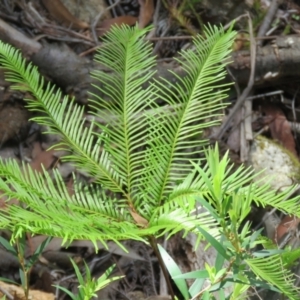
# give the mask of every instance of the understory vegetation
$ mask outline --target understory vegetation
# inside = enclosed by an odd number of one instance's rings
[[[256,176],[250,168],[240,167],[234,171],[227,154],[221,158],[218,146],[210,147],[202,134],[204,130],[219,123],[220,112],[227,106],[224,102],[229,85],[221,83],[226,73],[225,68],[236,33],[232,28],[226,31],[221,28],[208,26],[205,30],[205,38],[199,35],[194,38],[194,50],[182,51],[177,59],[187,75],[174,84],[163,78],[154,79],[156,61],[150,43],[143,38],[150,28],[142,29],[123,26],[113,28],[104,39],[104,43],[95,58],[96,62],[106,67],[106,71],[95,71],[92,75],[98,82],[87,112],[85,108],[60,92],[55,85],[47,83],[31,63],[27,64],[18,50],[0,41],[0,66],[5,69],[7,81],[13,83],[11,88],[27,93],[27,108],[35,114],[31,120],[45,127],[48,134],[59,135],[59,141],[52,149],[63,151],[62,161],[71,163],[92,178],[92,182],[86,183],[79,182],[74,172],[72,191],[68,188],[58,170],[37,172],[24,163],[20,165],[14,160],[0,159],[0,190],[7,198],[7,206],[0,209],[0,226],[12,232],[10,244],[1,243],[21,260],[25,257],[21,246],[27,233],[61,237],[67,244],[76,239],[87,239],[93,242],[98,249],[98,241],[106,247],[109,240],[124,248],[120,241],[130,239],[144,242],[153,248],[165,276],[172,299],[247,299],[247,290],[254,288],[273,289],[292,299],[299,299],[299,289],[295,287],[291,267],[300,254],[300,250],[278,249],[274,243],[261,235],[261,230],[253,231],[246,218],[253,204],[264,207],[269,206],[288,214],[300,216],[299,197],[290,197],[296,187],[291,187],[280,193],[271,189],[269,184],[253,181]],[[196,248],[202,240],[217,251],[214,264],[206,264],[204,269],[183,274],[174,261],[158,242],[158,238],[165,236],[169,238],[177,233],[181,235],[194,234],[197,238]],[[75,299],[91,299],[99,289],[120,277],[108,279],[111,269],[97,280],[92,279],[87,267],[84,279],[73,262],[80,283],[78,295],[69,295]],[[34,260],[22,265],[23,287],[28,298],[28,277]],[[174,295],[174,282],[181,294]],[[17,199],[18,204],[10,204],[11,199]],[[188,285],[186,279],[192,279],[193,283]],[[42,251],[40,247],[34,258]],[[16,242],[17,251],[13,246]]]

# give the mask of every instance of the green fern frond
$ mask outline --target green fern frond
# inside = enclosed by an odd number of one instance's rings
[[[203,228],[213,236],[218,238],[220,234],[218,225],[215,219],[207,212],[199,213],[196,217],[192,214],[187,214],[185,210],[181,208],[177,208],[176,204],[172,210],[171,207],[164,203],[163,207],[157,208],[158,211],[153,214],[155,217],[151,218],[149,222],[150,227],[156,228],[161,228],[160,235],[167,233],[169,237],[182,230],[186,233],[193,232],[199,235],[196,229],[198,225]]]
[[[296,190],[298,186],[292,186],[280,193],[266,188],[266,186],[261,186],[263,187],[258,186],[256,192],[256,196],[253,200],[257,203],[255,204],[265,207],[269,205],[287,214],[294,215],[300,218],[300,204],[299,206],[300,197],[299,195],[291,198],[290,197]]]
[[[178,61],[182,67],[188,74],[185,78],[180,78],[175,74],[179,83],[174,85],[162,78],[155,82],[157,97],[163,99],[166,103],[174,108],[175,114],[171,115],[166,112],[161,114],[160,119],[168,121],[157,122],[157,118],[149,117],[149,125],[150,129],[149,140],[149,150],[147,154],[147,165],[144,165],[146,180],[151,183],[151,198],[147,199],[159,206],[166,199],[176,184],[184,180],[191,170],[190,161],[198,162],[199,156],[199,148],[207,142],[200,136],[204,129],[218,122],[204,122],[208,115],[212,118],[218,115],[221,108],[224,108],[225,104],[221,102],[228,85],[223,85],[219,82],[225,77],[225,63],[218,63],[225,60],[228,56],[230,52],[229,48],[233,40],[235,33],[230,31],[225,33],[215,27],[210,27],[206,29],[207,41],[200,36],[194,39],[196,51],[183,51]]]
[[[261,258],[255,258],[247,259],[246,262],[250,268],[259,278],[264,280],[278,288],[281,292],[291,299],[295,300],[299,298],[300,289],[294,286],[294,280],[293,275],[290,270],[286,269],[279,254],[267,257]]]
[[[96,125],[107,134],[106,148],[110,155],[112,166],[124,180],[123,184],[126,185],[126,194],[130,203],[134,203],[135,190],[140,180],[140,167],[141,163],[144,159],[142,150],[146,143],[146,138],[148,129],[143,116],[145,110],[151,108],[156,107],[154,100],[153,92],[154,88],[151,86],[145,89],[143,85],[149,81],[154,74],[153,68],[156,64],[150,43],[144,41],[142,38],[149,29],[137,30],[137,28],[129,28],[124,26],[121,31],[118,27],[113,28],[106,36],[104,46],[99,54],[95,56],[96,61],[105,66],[109,71],[101,71],[93,72],[93,77],[100,81],[100,85],[94,87],[107,96],[104,99],[94,94],[96,100],[92,101],[92,105],[95,110],[94,114],[98,118],[106,119],[107,111],[117,117],[108,126]]]
[[[228,157],[228,153],[220,160],[217,145],[215,150],[206,153],[206,159],[207,163],[204,167],[200,167],[199,164],[192,162],[194,166],[194,172],[185,177],[182,183],[173,188],[173,192],[170,194],[169,199],[177,198],[178,197],[184,199],[185,195],[188,198],[193,195],[203,198],[210,202],[215,208],[221,216],[227,215],[228,207],[224,207],[224,201],[229,197],[236,199],[235,204],[242,203],[244,211],[243,215],[245,216],[249,210],[252,200],[258,205],[265,207],[269,205],[289,214],[300,216],[299,200],[300,196],[298,196],[288,199],[292,194],[296,190],[297,186],[292,186],[280,193],[272,189],[269,184],[260,185],[255,179],[261,174],[255,174],[251,168],[245,168],[243,165],[233,172],[230,172],[233,165],[231,165]]]
[[[106,151],[102,149],[103,142],[103,138],[97,136],[97,142],[94,143],[95,137],[92,130],[93,124],[90,129],[85,128],[84,112],[84,108],[69,100],[67,96],[62,98],[62,93],[49,83],[45,86],[43,77],[39,73],[36,67],[30,63],[26,66],[25,60],[22,57],[20,51],[16,50],[12,47],[0,41],[0,65],[6,69],[6,80],[15,84],[12,88],[16,90],[27,91],[33,95],[34,99],[30,98],[26,99],[28,109],[32,111],[45,113],[45,115],[36,117],[31,119],[42,125],[46,125],[49,128],[48,133],[59,134],[62,138],[61,142],[56,147],[56,149],[72,149],[73,153],[64,158],[70,160],[80,168],[83,168],[97,180],[104,184],[111,190],[117,192],[122,192],[122,180],[117,171],[113,170]]]
[[[71,197],[67,192],[62,179],[55,171],[54,182],[46,172],[39,174],[29,170],[23,173],[17,164],[1,161],[0,174],[3,178],[0,187],[9,198],[18,198],[25,206],[26,210],[22,216],[22,208],[10,207],[8,215],[2,212],[6,225],[13,230],[22,226],[34,233],[41,233],[58,236],[65,236],[69,239],[85,237],[93,241],[98,240],[139,239],[150,235],[168,231],[172,234],[180,230],[193,231],[198,225],[216,237],[216,230],[212,228],[216,223],[214,218],[207,213],[197,215],[191,213],[191,208],[195,206],[195,195],[203,193],[204,185],[195,184],[189,176],[196,175],[189,160],[198,161],[199,148],[204,144],[201,135],[202,130],[216,122],[204,122],[206,116],[213,118],[224,105],[221,101],[227,88],[218,82],[225,76],[225,63],[219,63],[228,57],[235,33],[230,30],[226,32],[217,28],[206,28],[207,39],[195,38],[195,51],[183,52],[180,61],[188,75],[184,78],[179,78],[179,84],[173,85],[163,79],[151,82],[155,60],[151,55],[151,46],[143,38],[149,29],[142,29],[131,27],[113,28],[106,38],[104,44],[96,58],[98,62],[105,66],[106,71],[97,71],[92,74],[101,83],[96,87],[105,97],[95,95],[94,99],[91,103],[91,112],[94,117],[89,128],[85,126],[84,109],[66,97],[62,98],[61,93],[46,83],[32,64],[26,65],[19,52],[0,42],[0,64],[6,69],[8,81],[16,83],[15,89],[29,91],[36,99],[27,99],[29,110],[44,113],[32,119],[38,123],[47,126],[50,133],[60,134],[61,140],[54,148],[71,150],[63,159],[73,162],[76,166],[85,170],[99,187],[90,192],[75,183],[75,194]],[[97,120],[105,120],[107,114],[113,117],[109,123],[103,124]],[[180,189],[172,195],[173,188],[183,183]],[[185,182],[186,175],[191,182],[190,187]],[[142,225],[136,218],[141,218],[145,221]],[[172,113],[168,112],[165,107],[172,108]],[[161,106],[162,100],[167,106]],[[150,81],[150,86],[143,86]],[[78,232],[73,231],[77,226]]]
[[[58,171],[54,170],[54,178],[50,177],[48,172],[38,173],[23,164],[23,172],[15,161],[8,161],[4,162],[0,159],[0,190],[10,199],[17,199],[24,205],[20,206],[10,205],[7,210],[0,210],[1,225],[13,231],[20,226],[28,231],[35,233],[43,233],[52,236],[59,236],[69,240],[78,239],[89,239],[95,243],[97,240],[106,245],[106,241],[110,239],[116,241],[130,238],[142,240],[141,233],[132,222],[128,210],[124,209],[121,202],[107,197],[102,193],[101,201],[98,200],[99,193],[91,193],[80,191],[75,191],[75,195],[70,196],[61,176]]]

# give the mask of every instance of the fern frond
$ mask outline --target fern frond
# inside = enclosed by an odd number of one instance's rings
[[[63,158],[88,172],[100,188],[90,191],[77,185],[74,197],[69,196],[63,184],[62,178],[55,172],[53,184],[47,173],[40,174],[30,171],[23,173],[15,164],[1,162],[2,176],[0,187],[9,198],[17,198],[27,206],[22,218],[22,208],[14,207],[9,208],[9,214],[2,213],[6,225],[13,230],[24,227],[34,233],[42,233],[74,239],[83,237],[93,240],[141,239],[152,234],[157,235],[167,231],[173,234],[181,230],[189,231],[200,225],[215,236],[212,228],[217,222],[207,212],[196,216],[189,211],[195,206],[195,195],[206,193],[205,183],[197,174],[195,182],[192,162],[198,161],[199,149],[204,143],[200,136],[203,129],[215,123],[210,121],[205,122],[206,117],[213,118],[224,105],[221,102],[227,87],[219,82],[225,75],[225,63],[218,63],[227,58],[235,33],[230,30],[225,33],[215,27],[206,29],[207,39],[199,37],[195,39],[195,51],[183,51],[180,62],[188,75],[184,78],[178,78],[179,84],[173,85],[163,79],[151,83],[155,61],[151,54],[151,46],[142,39],[148,29],[139,30],[137,26],[133,28],[125,27],[115,28],[107,35],[104,45],[100,50],[96,60],[106,67],[106,72],[98,71],[93,74],[100,84],[96,88],[106,97],[96,96],[91,103],[91,112],[94,116],[90,128],[86,128],[83,108],[66,97],[62,98],[61,93],[49,84],[45,85],[36,68],[29,64],[27,67],[19,52],[4,44],[0,43],[0,63],[7,71],[7,80],[18,84],[13,88],[28,91],[37,99],[28,99],[28,108],[32,111],[45,113],[32,119],[38,123],[49,127],[49,133],[59,133],[62,139],[56,148],[71,149],[71,153]],[[103,124],[97,120],[104,120],[107,113],[112,116],[110,124]],[[158,104],[158,99],[173,109],[171,113]],[[145,223],[137,221],[135,217],[142,218]],[[173,190],[176,185],[181,186],[172,194]],[[143,86],[150,81],[149,88]],[[73,231],[77,226],[80,233]]]
[[[110,239],[116,241],[130,238],[142,240],[140,231],[132,222],[128,209],[124,209],[121,201],[110,198],[101,193],[101,201],[98,200],[99,193],[95,192],[93,193],[85,192],[78,188],[74,195],[70,196],[62,178],[57,170],[53,170],[54,178],[51,178],[48,172],[39,173],[24,165],[22,171],[15,161],[10,161],[4,162],[0,160],[0,190],[10,199],[18,199],[24,206],[9,205],[8,210],[0,210],[1,225],[8,229],[15,231],[19,226],[33,233],[40,233],[62,237],[66,240],[81,239],[89,239],[94,242],[99,241],[106,245],[106,241]]]
[[[207,39],[204,39],[200,36],[194,39],[195,51],[190,50],[182,52],[178,61],[187,73],[186,77],[180,78],[175,74],[179,83],[174,85],[162,78],[155,82],[157,97],[161,98],[168,104],[174,107],[175,114],[171,115],[166,113],[159,115],[163,122],[157,122],[157,118],[149,116],[149,150],[147,154],[147,160],[148,164],[144,166],[145,170],[145,180],[151,183],[151,197],[146,201],[151,201],[159,205],[165,200],[167,196],[173,189],[176,184],[181,182],[190,173],[191,167],[190,160],[196,162],[199,158],[199,149],[207,142],[200,137],[204,128],[211,126],[217,122],[211,121],[204,122],[208,116],[212,119],[217,116],[220,109],[226,105],[221,101],[228,86],[220,83],[220,80],[224,78],[225,74],[225,63],[218,64],[228,57],[230,49],[235,33],[230,30],[225,33],[215,27],[208,27],[206,30]]]
[[[140,173],[141,163],[144,159],[143,152],[147,139],[146,138],[148,129],[143,114],[146,109],[156,107],[153,94],[153,87],[143,88],[143,85],[151,79],[154,73],[155,59],[152,54],[152,48],[150,44],[141,39],[150,28],[139,30],[137,27],[131,28],[123,26],[121,31],[118,27],[113,28],[106,36],[104,45],[101,49],[100,53],[95,56],[96,61],[105,66],[109,71],[97,71],[93,72],[93,77],[100,81],[100,85],[94,87],[106,96],[104,99],[96,95],[92,103],[97,118],[104,119],[108,112],[117,118],[105,127],[101,124],[97,124],[100,129],[106,132],[108,139],[105,146],[110,155],[113,168],[126,180],[122,183],[126,185],[127,196],[130,203],[134,203],[135,191],[137,185],[140,179]]]
[[[158,233],[161,235],[168,233],[169,237],[182,230],[186,232],[195,232],[199,237],[199,232],[195,229],[199,226],[209,232],[212,236],[217,237],[220,235],[218,225],[215,219],[207,212],[202,212],[196,215],[192,214],[187,214],[186,210],[179,207],[174,202],[173,205],[170,203],[166,203],[161,207],[154,211],[153,216],[149,222],[149,227],[154,228],[161,228],[161,232]]]
[[[62,97],[62,93],[49,83],[45,85],[43,77],[39,74],[38,69],[30,63],[26,67],[26,61],[22,57],[20,51],[16,50],[12,47],[0,41],[0,63],[6,70],[6,80],[15,84],[12,89],[31,92],[35,99],[28,98],[27,101],[29,110],[37,112],[41,112],[46,115],[31,118],[36,122],[49,128],[48,133],[52,133],[59,134],[62,138],[61,142],[56,147],[56,149],[71,149],[73,154],[71,154],[65,158],[70,160],[80,168],[85,170],[98,181],[105,185],[112,191],[119,192],[123,192],[122,183],[123,179],[117,171],[112,168],[108,153],[103,148],[104,137],[93,135],[93,123],[90,129],[85,128],[84,113],[84,108],[69,100],[67,96]]]
[[[250,204],[253,200],[257,205],[265,207],[269,205],[278,209],[286,213],[295,215],[300,217],[300,213],[299,202],[300,196],[296,196],[290,199],[288,199],[298,187],[296,186],[291,186],[284,191],[279,193],[271,188],[270,184],[266,183],[262,184],[256,180],[260,175],[254,173],[253,169],[244,167],[243,165],[233,172],[231,172],[232,166],[228,158],[228,152],[220,161],[217,145],[214,151],[210,149],[206,154],[206,159],[207,163],[202,167],[192,161],[195,170],[187,176],[182,182],[176,186],[170,194],[168,200],[175,199],[183,199],[176,202],[180,203],[194,205],[193,197],[200,197],[210,202],[220,214],[224,213],[227,214],[226,209],[223,212],[224,204],[224,200],[230,197],[240,199],[235,202],[243,204],[245,217],[250,208]]]
[[[294,283],[293,275],[290,270],[286,269],[281,259],[280,255],[272,255],[272,256],[261,258],[252,258],[245,261],[250,268],[254,273],[256,275],[260,278],[264,280],[278,288],[281,292],[291,299],[295,300],[299,298],[300,289],[294,286],[293,281]]]
[[[294,215],[300,218],[300,195],[290,198],[291,195],[297,190],[298,186],[292,186],[283,191],[284,192],[279,193],[269,188],[258,186],[256,192],[256,196],[253,200],[257,203],[255,204],[265,207],[269,205],[287,214]]]

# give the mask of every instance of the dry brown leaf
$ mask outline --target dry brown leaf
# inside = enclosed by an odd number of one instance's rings
[[[107,19],[112,17],[110,8],[108,10],[107,0],[91,0],[87,1],[71,0],[60,0],[67,8],[71,14],[75,16],[82,21],[89,23],[93,22],[100,17],[100,21],[101,20]]]
[[[99,36],[103,36],[105,34],[110,30],[113,25],[117,25],[119,26],[123,24],[126,24],[130,26],[134,25],[138,20],[138,19],[139,18],[127,15],[125,16],[121,16],[114,18],[108,19],[103,21],[97,29],[97,33]]]
[[[294,216],[290,216],[289,215],[285,216],[277,227],[275,231],[274,237],[273,240],[274,242],[279,243],[283,240],[284,236],[286,236],[289,232],[296,231],[298,226],[300,222],[300,219]]]
[[[52,1],[46,0],[42,0],[43,5],[44,5],[53,18],[67,27],[71,27],[75,29],[85,29],[89,27],[89,24],[78,19],[70,13],[70,12],[60,0],[50,0]]]
[[[290,125],[283,112],[279,107],[274,104],[270,105],[271,104],[263,104],[262,107],[262,112],[264,112],[266,116],[265,120],[266,120],[268,126],[269,126],[272,138],[277,141],[286,149],[291,153],[298,157],[295,141],[292,133]]]
[[[130,208],[130,213],[137,225],[142,227],[145,228],[148,226],[149,222],[144,218],[137,213],[131,209]]]
[[[38,172],[42,172],[43,171],[42,164],[45,170],[47,170],[53,163],[55,159],[54,155],[54,151],[53,149],[46,151],[48,150],[43,150],[40,143],[39,142],[35,142],[33,146],[32,157],[33,158],[29,165],[30,165],[32,169],[38,171]]]
[[[149,24],[152,19],[154,12],[154,4],[153,0],[139,0],[140,7],[139,18],[138,22],[140,28],[144,28],[145,26]]]

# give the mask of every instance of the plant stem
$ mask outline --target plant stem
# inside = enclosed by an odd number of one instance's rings
[[[149,236],[148,240],[158,260],[158,261],[163,273],[166,280],[170,295],[172,300],[175,300],[175,296],[170,279],[169,274],[167,270],[161,255],[159,251],[155,237],[151,235],[152,236]]]
[[[26,300],[30,299],[29,298],[29,284],[28,271],[26,267],[26,264],[24,256],[24,249],[22,249],[22,247],[21,243],[24,243],[24,240],[20,240],[18,237],[16,240],[16,244],[18,253],[17,255],[20,265],[20,269],[21,283],[24,291],[25,297]]]

